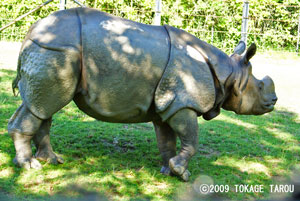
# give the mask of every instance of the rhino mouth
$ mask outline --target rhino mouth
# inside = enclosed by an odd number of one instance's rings
[[[272,97],[272,99],[267,101],[264,101],[263,106],[264,109],[268,111],[268,112],[273,110],[275,105],[277,101],[278,100],[276,96]]]
[[[272,111],[273,110],[275,105],[277,101],[277,98],[276,98],[271,101],[266,102],[263,104],[263,108],[268,111]]]
[[[274,109],[274,105],[276,104],[272,103],[266,103],[268,104],[264,104],[263,107],[268,110],[273,110]]]

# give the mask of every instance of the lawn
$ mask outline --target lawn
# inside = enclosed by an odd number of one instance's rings
[[[64,158],[65,163],[57,166],[43,162],[43,170],[23,170],[15,167],[12,161],[15,154],[13,143],[6,130],[8,120],[15,110],[21,103],[20,97],[13,97],[11,90],[11,82],[15,75],[15,70],[0,70],[0,194],[0,199],[21,200],[48,200],[52,199],[65,200],[77,197],[94,198],[101,200],[109,199],[118,200],[167,200],[176,199],[180,200],[207,199],[197,191],[201,182],[206,181],[218,185],[228,185],[230,188],[229,192],[213,194],[215,197],[236,200],[277,198],[281,196],[290,196],[285,194],[275,194],[270,192],[270,185],[277,184],[290,184],[293,171],[297,169],[300,159],[300,122],[298,114],[278,106],[272,113],[261,116],[238,116],[231,112],[223,111],[221,115],[211,121],[205,121],[199,117],[199,150],[189,164],[189,169],[192,174],[189,182],[185,183],[175,177],[168,177],[160,174],[161,161],[157,147],[154,130],[151,123],[137,124],[113,124],[97,121],[89,117],[77,109],[73,102],[54,115],[51,133],[51,139],[54,151]],[[263,185],[263,192],[259,193],[250,192],[244,193],[235,192],[234,185]]]

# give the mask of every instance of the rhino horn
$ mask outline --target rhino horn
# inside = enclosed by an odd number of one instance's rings
[[[240,41],[236,47],[235,47],[233,55],[234,54],[238,54],[239,55],[243,54],[243,53],[245,50],[246,49],[246,45],[244,41]]]
[[[254,43],[253,42],[247,50],[245,55],[244,56],[244,63],[247,64],[251,58],[255,55],[256,51],[257,47],[256,49],[256,44]]]

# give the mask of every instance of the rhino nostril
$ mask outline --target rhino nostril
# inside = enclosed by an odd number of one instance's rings
[[[277,103],[278,98],[276,97],[271,100],[275,103],[276,101]]]

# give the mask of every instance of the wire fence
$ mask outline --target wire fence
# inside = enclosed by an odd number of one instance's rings
[[[81,2],[90,7],[122,17],[143,23],[150,24],[158,24],[155,21],[158,11],[160,12],[160,24],[168,24],[183,29],[212,44],[225,51],[230,52],[241,38],[243,14],[243,8],[245,1],[238,0],[234,1],[220,0],[186,2],[177,0],[171,1],[162,1],[162,6],[157,11],[157,0],[144,0],[140,1],[136,0],[111,0],[109,1],[87,0]],[[259,1],[249,0],[249,10],[247,33],[248,43],[256,42],[260,48],[264,50],[268,49],[295,52],[299,50],[300,5],[297,1],[288,4],[280,3],[259,4]],[[44,17],[58,10],[60,6],[59,1],[54,1],[39,10],[16,23],[0,33],[0,41],[22,41],[27,31],[31,25],[39,19]],[[19,16],[27,12],[36,6],[43,2],[43,0],[31,1],[31,4],[16,0],[14,1],[19,3],[10,3],[14,0],[0,2],[0,27],[4,26]],[[68,8],[79,6],[74,2],[69,0],[66,6]]]

